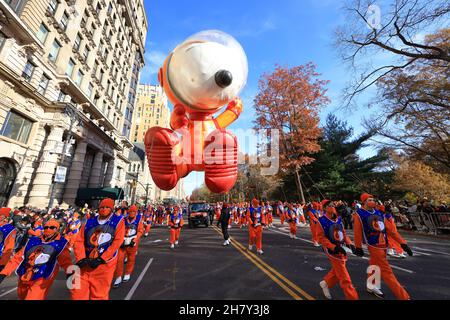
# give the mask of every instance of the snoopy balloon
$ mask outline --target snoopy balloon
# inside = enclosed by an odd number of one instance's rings
[[[227,193],[234,185],[237,178],[238,168],[237,164],[238,150],[237,138],[225,129],[238,118],[243,110],[243,105],[238,96],[247,82],[248,67],[246,54],[240,44],[231,36],[220,31],[211,30],[201,32],[190,37],[174,49],[169,55],[159,73],[158,78],[169,100],[174,106],[170,121],[171,128],[153,127],[148,130],[145,136],[146,153],[151,174],[156,185],[163,190],[172,190],[180,180],[193,171],[205,171],[205,185],[214,193]],[[213,115],[226,106],[224,112],[214,118]]]

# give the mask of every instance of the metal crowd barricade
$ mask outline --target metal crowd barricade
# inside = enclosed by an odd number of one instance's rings
[[[428,214],[430,219],[432,222],[436,231],[450,230],[450,212],[432,212],[434,213]]]

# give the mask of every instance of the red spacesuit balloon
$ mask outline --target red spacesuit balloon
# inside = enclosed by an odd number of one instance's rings
[[[153,127],[148,130],[145,137],[146,152],[151,175],[156,185],[163,190],[172,190],[180,180],[193,171],[205,171],[205,185],[214,193],[227,193],[234,185],[237,178],[237,168],[238,149],[237,138],[225,129],[240,116],[244,106],[238,96],[246,83],[248,71],[247,59],[244,50],[234,38],[220,31],[213,30],[201,32],[189,38],[174,49],[167,58],[159,73],[159,80],[168,98],[174,106],[170,122],[171,128]],[[226,110],[214,119],[213,114],[221,109],[227,104]]]

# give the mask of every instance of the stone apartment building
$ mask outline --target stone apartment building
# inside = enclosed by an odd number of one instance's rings
[[[47,206],[52,193],[56,202],[63,206],[74,205],[82,190],[89,188],[95,191],[108,187],[124,189],[126,171],[130,164],[129,153],[133,148],[131,137],[132,123],[140,72],[144,64],[144,50],[148,26],[143,0],[0,0],[0,206],[18,207],[26,204],[42,208]],[[62,183],[54,183],[58,166],[67,171]]]

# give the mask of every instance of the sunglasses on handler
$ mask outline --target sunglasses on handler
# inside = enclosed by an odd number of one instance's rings
[[[44,229],[45,230],[49,229],[54,230],[55,230],[58,228],[54,226],[45,226]]]

